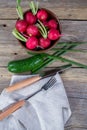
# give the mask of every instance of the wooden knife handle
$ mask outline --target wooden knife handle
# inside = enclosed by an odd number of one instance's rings
[[[40,79],[42,78],[39,76],[33,76],[33,77],[26,79],[14,84],[14,85],[7,87],[6,90],[8,92],[12,92],[19,89],[26,87],[26,86],[31,84],[39,80]]]
[[[11,105],[13,106],[11,106],[4,111],[2,112],[0,112],[0,120],[2,120],[7,117],[21,107],[26,103],[24,102],[26,101],[22,100],[17,102],[13,104]]]

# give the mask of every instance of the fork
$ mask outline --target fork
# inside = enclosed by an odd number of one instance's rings
[[[31,95],[26,97],[22,100],[18,101],[17,102],[13,104],[5,110],[0,112],[0,120],[2,120],[7,117],[14,112],[20,108],[25,105],[26,101],[24,100],[27,100],[38,93],[44,89],[45,91],[52,87],[53,87],[56,82],[56,78],[54,76],[52,77],[51,77],[49,81],[44,85],[42,86],[40,90],[37,91]]]
[[[53,75],[48,82],[44,85],[42,86],[40,90],[37,91],[33,94],[25,98],[25,100],[27,100],[38,93],[44,89],[45,90],[47,90],[53,86],[56,82],[56,79]]]

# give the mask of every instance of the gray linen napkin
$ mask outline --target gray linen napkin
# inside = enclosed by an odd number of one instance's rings
[[[67,121],[71,115],[71,112],[69,104],[65,90],[61,79],[58,73],[55,76],[55,77],[57,81],[53,87],[48,89],[47,91],[43,90],[31,98],[27,100],[25,106],[24,106],[12,114],[12,115],[0,122],[0,130],[7,130],[6,128],[6,124],[8,126],[8,130],[45,130],[64,130],[64,126]],[[3,96],[4,94],[7,98],[8,97],[4,103],[5,98],[3,101],[3,97],[2,95],[3,104],[0,99],[0,108],[2,108],[7,105],[20,99],[22,99],[27,96],[30,95],[40,89],[50,78],[49,76],[48,78],[41,80],[38,82],[26,87],[26,88],[21,89],[10,94],[6,94],[4,89]],[[20,81],[29,77],[32,77],[29,75],[30,76],[25,75],[21,76],[15,75],[12,77],[11,84]],[[5,128],[4,125],[3,125],[5,122]],[[11,125],[10,123],[11,121]]]

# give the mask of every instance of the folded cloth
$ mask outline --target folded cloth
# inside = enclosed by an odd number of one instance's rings
[[[11,115],[7,118],[0,122],[0,130],[20,130],[20,129],[27,130],[64,130],[64,126],[67,121],[71,115],[71,112],[69,104],[65,90],[61,79],[58,73],[55,76],[56,80],[57,80],[53,87],[52,87],[47,90],[43,90],[38,93],[32,97],[27,100],[25,106],[16,111]],[[50,78],[50,77],[43,79],[33,84],[22,89],[16,91],[10,94],[8,94],[7,95],[5,91],[2,95],[5,93],[5,96],[8,97],[6,100],[2,98],[3,102],[0,102],[0,109],[7,105],[20,99],[22,99],[32,94],[41,88]],[[12,77],[11,84],[15,84],[14,83],[30,77],[32,76],[28,75],[18,76],[20,75],[15,75]],[[4,124],[10,127],[8,129],[2,124]],[[7,102],[7,99],[8,100],[10,101]],[[11,125],[7,125],[11,123]],[[5,105],[2,104],[4,104],[5,101]],[[6,123],[4,122],[8,122]],[[18,129],[17,127],[18,125]]]

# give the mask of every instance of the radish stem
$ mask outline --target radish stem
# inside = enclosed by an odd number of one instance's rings
[[[29,6],[34,16],[35,14],[36,16],[38,9],[38,2],[34,2],[32,0],[29,4]]]
[[[24,36],[19,33],[15,28],[12,32],[13,35],[18,39],[24,42],[28,41],[27,40]]]
[[[46,39],[47,37],[47,31],[45,27],[41,21],[39,19],[38,21],[39,23],[37,25],[39,29],[42,36]]]
[[[20,7],[21,0],[17,0],[16,3],[17,3],[16,10],[18,15],[20,19],[23,19],[23,13],[21,5]]]

